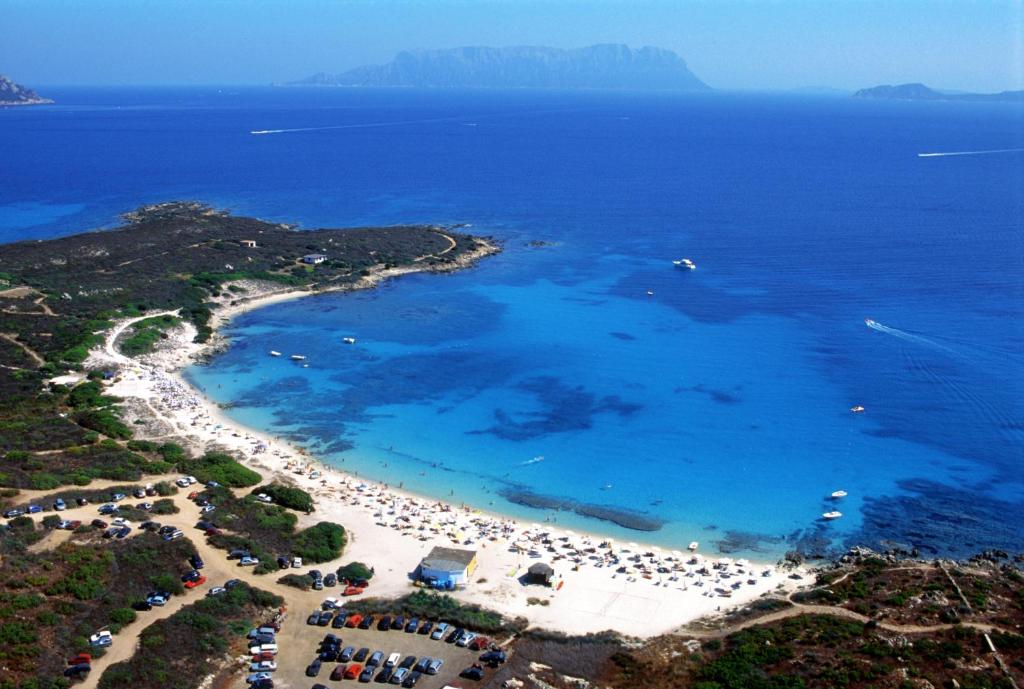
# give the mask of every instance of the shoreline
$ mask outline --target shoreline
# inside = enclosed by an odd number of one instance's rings
[[[268,288],[266,283],[241,283],[257,292],[243,299],[217,302],[210,324],[214,334],[207,343],[194,343],[195,327],[186,322],[174,330],[158,351],[133,360],[118,353],[113,343],[131,323],[154,315],[119,322],[108,334],[104,347],[94,350],[87,365],[116,365],[121,369],[108,391],[126,400],[128,414],[152,424],[139,438],[178,439],[197,453],[217,448],[242,457],[243,462],[264,474],[264,480],[296,484],[314,495],[316,512],[300,518],[300,527],[326,519],[344,525],[351,538],[343,560],[359,560],[378,567],[371,593],[375,596],[398,596],[411,592],[410,574],[431,546],[477,548],[480,565],[467,588],[452,593],[461,600],[481,604],[511,617],[524,616],[535,626],[571,634],[610,630],[641,637],[670,632],[697,619],[746,605],[767,594],[789,592],[799,587],[800,579],[790,578],[790,572],[806,575],[804,567],[783,571],[774,565],[670,551],[660,547],[631,543],[626,547],[600,534],[577,532],[550,524],[525,524],[521,520],[467,505],[456,505],[349,474],[271,433],[249,428],[229,418],[222,409],[189,383],[182,373],[186,366],[207,359],[229,343],[221,328],[242,313],[280,302],[330,292],[372,288],[387,279],[417,272],[451,272],[501,250],[489,242],[448,266],[380,268],[351,285],[325,289]],[[523,585],[519,578],[537,561],[552,565],[557,575],[551,588]]]

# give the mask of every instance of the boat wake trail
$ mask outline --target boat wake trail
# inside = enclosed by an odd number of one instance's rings
[[[538,463],[544,460],[544,456],[541,455],[525,461],[521,463],[521,466],[524,466]]]
[[[969,151],[939,152],[934,152],[918,153],[916,157],[923,158],[977,155],[1022,152],[1024,148],[1012,148],[1008,149],[997,149],[991,150]]]
[[[264,135],[288,133],[318,131],[346,129],[354,129],[375,128],[426,123],[455,122],[465,119],[461,117],[445,117],[441,118],[396,121],[339,125],[296,128],[269,129],[263,130],[251,130],[249,134],[256,135]]]
[[[887,326],[870,319],[865,319],[865,324],[872,329],[896,337],[905,341],[914,343],[953,355],[957,355],[956,351],[931,339],[925,337]]]

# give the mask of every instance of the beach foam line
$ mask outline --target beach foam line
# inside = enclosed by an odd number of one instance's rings
[[[923,158],[978,155],[1020,152],[1024,151],[1024,148],[1011,148],[1009,149],[997,149],[989,150],[967,151],[941,152],[934,152],[918,153],[916,157]]]

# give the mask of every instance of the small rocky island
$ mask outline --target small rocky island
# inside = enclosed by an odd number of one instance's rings
[[[881,85],[859,90],[853,94],[853,98],[868,99],[899,100],[961,101],[1007,101],[1024,102],[1024,91],[1006,91],[991,94],[971,93],[947,93],[936,90],[920,83],[908,83],[899,85]]]
[[[0,75],[0,106],[52,104],[53,100],[39,96],[37,92],[15,82],[6,76]]]

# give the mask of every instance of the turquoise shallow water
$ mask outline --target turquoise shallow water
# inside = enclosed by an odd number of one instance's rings
[[[895,544],[951,555],[1024,544],[1021,281],[1022,158],[1017,154],[921,159],[919,151],[1020,148],[1022,109],[1013,105],[863,102],[839,99],[728,95],[693,97],[601,94],[262,90],[229,93],[197,90],[69,92],[55,109],[0,113],[0,139],[23,174],[0,190],[0,231],[8,238],[42,237],[112,223],[116,213],[146,201],[196,197],[249,214],[309,226],[463,221],[503,242],[505,252],[457,275],[410,275],[371,292],[315,297],[253,311],[231,323],[232,349],[187,374],[240,421],[291,437],[351,471],[423,492],[523,516],[679,547],[694,539],[747,553],[828,552],[852,543]],[[516,504],[526,495],[640,515],[661,527],[642,533],[604,521]],[[821,522],[829,491],[848,490],[839,522]],[[249,130],[341,125],[372,126],[253,137]],[[309,356],[309,369],[266,356],[269,349]],[[694,273],[674,269],[670,261],[685,255],[698,262]]]

